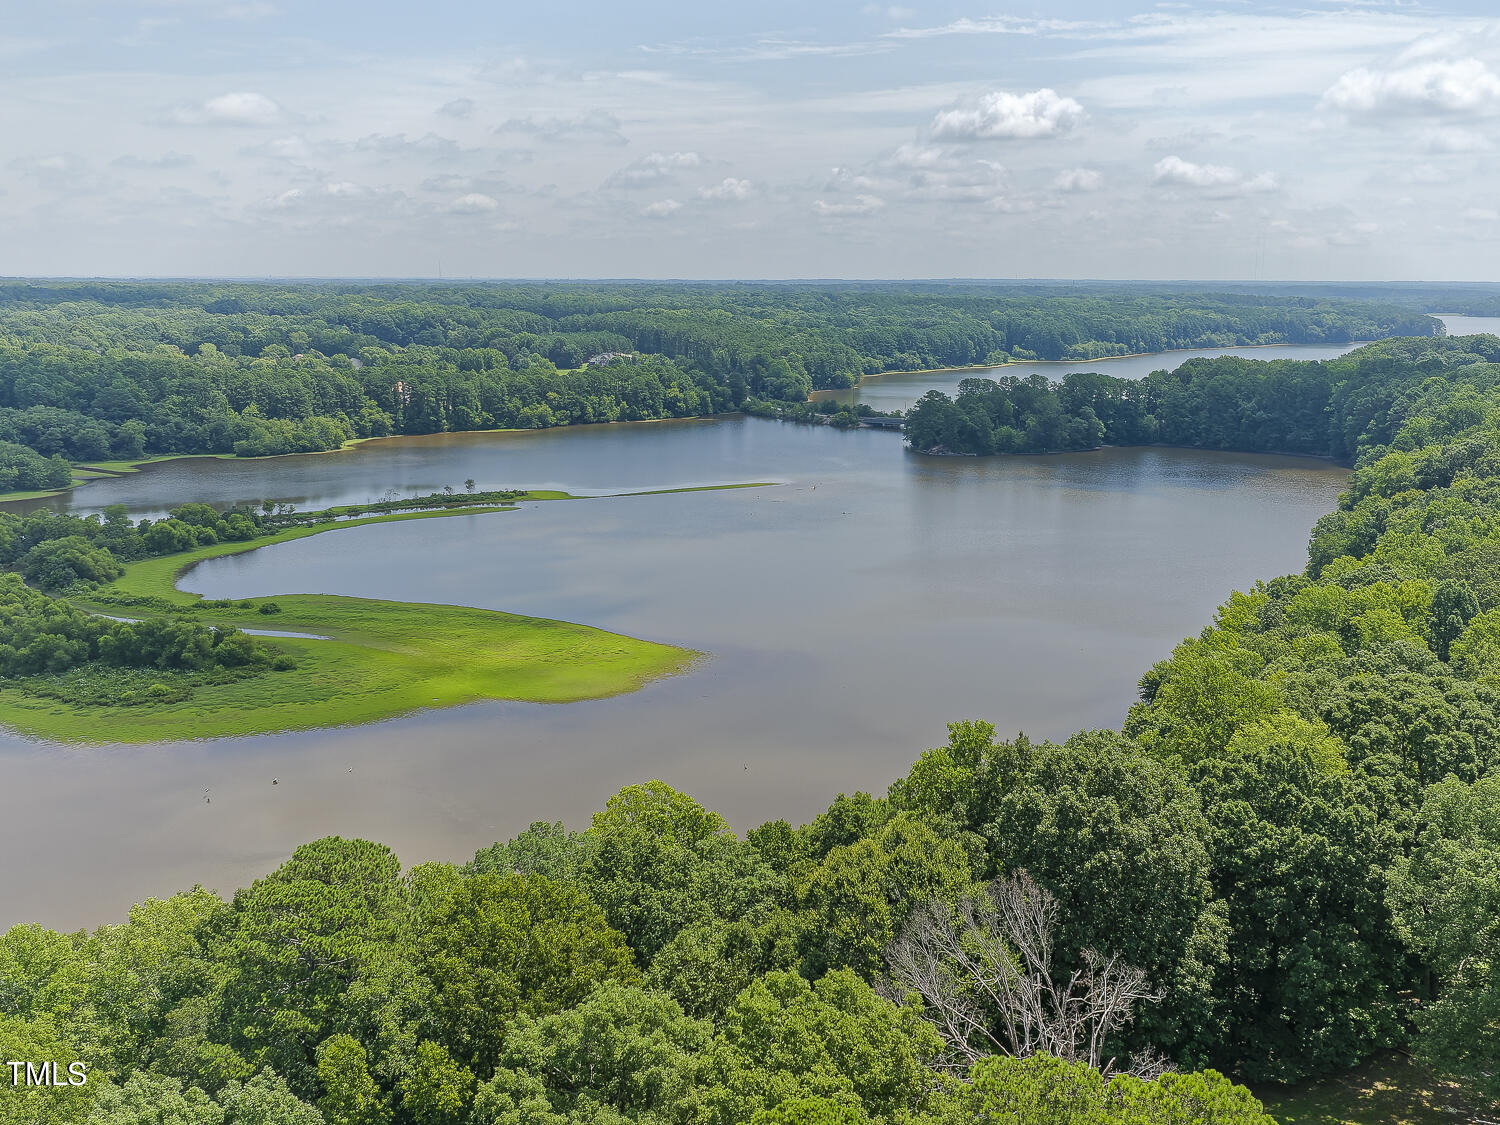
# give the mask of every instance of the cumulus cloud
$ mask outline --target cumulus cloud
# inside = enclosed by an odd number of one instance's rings
[[[620,145],[628,143],[621,130],[621,121],[606,111],[592,111],[572,116],[532,116],[511,118],[496,127],[495,132],[503,134],[513,132],[530,135],[545,141],[554,142],[587,140]]]
[[[642,209],[642,214],[648,218],[663,219],[670,216],[682,208],[682,204],[676,200],[668,198],[651,203]]]
[[[749,180],[731,177],[727,177],[719,183],[698,189],[698,196],[704,200],[724,202],[736,202],[748,199],[754,188]]]
[[[949,167],[955,160],[950,149],[939,146],[912,144],[903,144],[896,149],[892,156],[892,162],[903,168],[918,170]]]
[[[466,119],[471,116],[477,106],[476,100],[468,97],[461,97],[449,101],[439,107],[437,112],[443,115],[459,119]]]
[[[273,125],[286,120],[287,113],[276,101],[262,94],[254,92],[230,92],[198,103],[178,106],[169,112],[167,120],[180,125],[224,125],[252,127]]]
[[[1376,117],[1400,114],[1479,115],[1500,112],[1500,78],[1480,59],[1469,57],[1463,59],[1426,61],[1382,71],[1360,68],[1345,73],[1324,95],[1324,105],[1356,117]]]
[[[1278,185],[1271,174],[1264,172],[1251,176],[1229,166],[1193,163],[1173,154],[1160,160],[1153,166],[1153,181],[1161,185],[1190,187],[1221,195],[1247,194],[1274,190]]]
[[[879,197],[861,194],[846,202],[828,202],[819,198],[813,204],[814,213],[824,217],[840,217],[869,215],[881,209],[885,202]]]
[[[450,212],[462,214],[475,214],[491,212],[497,209],[499,205],[497,200],[486,194],[474,192],[463,195],[452,201],[446,208]]]
[[[964,146],[904,144],[859,169],[834,168],[823,190],[852,196],[859,200],[890,201],[895,207],[908,200],[960,204],[982,204],[999,209],[1012,210],[1021,205],[1010,194],[1008,169],[993,160],[975,159],[972,150]],[[860,213],[860,206],[847,206],[846,210],[819,213]],[[829,207],[844,208],[846,204],[830,203]]]
[[[652,152],[647,156],[633,162],[611,174],[604,182],[606,188],[636,188],[656,184],[672,176],[682,169],[695,168],[705,163],[701,155],[695,152]]]
[[[1047,138],[1067,134],[1085,120],[1086,114],[1080,103],[1049,88],[1018,94],[996,91],[985,94],[975,102],[939,112],[932,122],[932,134],[937,137],[962,140]]]
[[[1060,171],[1051,183],[1054,190],[1069,193],[1083,193],[1098,190],[1103,182],[1101,174],[1096,170],[1088,168],[1074,168]]]

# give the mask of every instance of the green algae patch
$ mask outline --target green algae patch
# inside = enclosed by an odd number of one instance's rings
[[[561,704],[620,695],[687,668],[700,654],[679,647],[642,640],[578,624],[460,606],[303,594],[276,595],[223,605],[174,588],[179,574],[198,561],[366,523],[515,510],[507,506],[385,515],[295,528],[252,542],[220,544],[131,564],[120,580],[75,603],[90,610],[135,618],[171,613],[199,623],[311,635],[267,640],[295,662],[295,667],[224,682],[192,683],[185,699],[177,684],[162,683],[172,700],[96,705],[68,702],[7,686],[0,690],[0,724],[30,736],[68,743],[137,743],[261,734],[372,722],[424,709],[491,700]]]

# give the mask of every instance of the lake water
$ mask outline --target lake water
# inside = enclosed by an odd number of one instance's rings
[[[1500,317],[1482,317],[1458,315],[1438,314],[1437,318],[1444,324],[1448,334],[1453,336],[1484,333],[1496,335],[1500,335]]]
[[[938,390],[954,396],[960,383],[964,378],[1014,376],[1023,378],[1040,373],[1053,380],[1061,380],[1067,373],[1088,371],[1137,380],[1154,371],[1175,368],[1189,358],[1201,356],[1237,356],[1259,360],[1289,359],[1302,360],[1327,360],[1345,354],[1358,344],[1321,345],[1273,345],[1257,347],[1199,349],[1082,361],[1018,363],[999,368],[980,370],[893,373],[865,378],[857,388],[816,393],[814,398],[830,398],[844,402],[863,402],[880,411],[905,410],[929,390]],[[1500,318],[1439,315],[1449,335],[1480,333],[1500,334]]]
[[[1326,360],[1345,354],[1359,344],[1319,345],[1273,345],[1237,348],[1211,348],[1080,361],[1021,362],[990,369],[890,373],[865,378],[857,387],[845,390],[817,392],[814,397],[864,403],[879,411],[906,410],[927,392],[935,389],[954,396],[962,379],[970,378],[1028,377],[1037,373],[1057,382],[1072,372],[1096,372],[1119,378],[1139,379],[1157,370],[1174,369],[1187,359],[1203,356],[1236,356],[1259,360],[1289,359],[1304,360]]]
[[[121,918],[132,901],[201,882],[226,892],[271,869],[298,843],[332,832],[387,841],[407,861],[459,859],[541,817],[580,826],[621,785],[659,776],[726,814],[741,830],[768,818],[809,819],[839,791],[881,790],[956,718],[990,718],[1003,733],[1061,738],[1080,728],[1120,725],[1142,672],[1206,623],[1231,589],[1303,567],[1309,527],[1335,504],[1347,473],[1319,460],[1150,448],[1031,458],[925,458],[906,451],[896,433],[728,419],[376,441],[339,454],[248,462],[204,460],[166,463],[76,492],[79,508],[120,500],[140,514],[189,497],[220,503],[269,497],[315,506],[477,480],[481,487],[526,486],[614,492],[707,482],[778,481],[753,489],[536,503],[508,512],[350,528],[199,565],[182,584],[212,596],[320,592],[469,604],[572,620],[708,652],[697,669],[618,699],[572,705],[478,704],[349,729],[157,746],[56,747],[0,734],[0,846],[13,861],[0,870],[0,926],[22,918],[67,927]]]

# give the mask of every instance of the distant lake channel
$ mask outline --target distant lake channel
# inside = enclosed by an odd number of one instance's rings
[[[525,504],[520,511],[355,527],[199,564],[181,584],[211,597],[307,592],[465,604],[570,620],[705,651],[697,669],[617,699],[571,705],[477,704],[358,728],[140,747],[63,748],[0,734],[0,848],[27,859],[0,872],[0,927],[21,919],[68,927],[122,918],[131,901],[201,883],[226,892],[273,868],[296,844],[331,832],[390,842],[406,862],[458,859],[541,818],[578,826],[620,786],[658,776],[723,812],[742,830],[768,818],[808,819],[840,791],[881,791],[957,718],[989,718],[1004,735],[1062,738],[1081,728],[1120,725],[1142,672],[1206,623],[1232,589],[1303,568],[1309,528],[1336,504],[1347,470],[1313,459],[1150,448],[1026,458],[925,458],[905,450],[898,434],[731,418],[382,440],[330,455],[248,461],[180,460],[86,486],[51,505],[85,512],[119,501],[141,516],[189,499],[221,504],[277,499],[311,508],[476,481],[480,488],[531,487],[609,494],[706,483],[775,482],[751,489]]]

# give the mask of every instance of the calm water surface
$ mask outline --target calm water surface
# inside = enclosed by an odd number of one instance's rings
[[[959,383],[965,378],[1013,376],[1024,378],[1038,373],[1056,381],[1073,372],[1097,372],[1119,378],[1139,379],[1154,371],[1175,368],[1187,359],[1202,356],[1237,356],[1259,360],[1291,359],[1300,360],[1322,360],[1335,358],[1359,347],[1358,342],[1323,346],[1305,345],[1273,345],[1253,347],[1200,349],[1080,361],[1057,361],[1009,364],[1000,368],[978,370],[895,373],[867,377],[856,388],[816,393],[814,398],[830,398],[846,402],[863,402],[880,411],[906,410],[928,391],[938,390],[951,395],[956,394]]]
[[[1441,314],[1436,317],[1442,321],[1449,335],[1463,335],[1484,333],[1500,335],[1500,317],[1480,317],[1459,315]]]
[[[378,442],[344,454],[258,462],[263,494],[318,504],[456,481],[616,490],[725,479],[782,481],[744,491],[588,499],[527,505],[517,512],[352,528],[200,565],[183,584],[212,596],[311,591],[470,604],[570,619],[709,652],[699,669],[619,699],[565,706],[482,704],[346,730],[149,747],[65,748],[4,739],[0,814],[7,854],[29,856],[0,875],[1,922],[24,918],[71,926],[119,917],[132,900],[202,882],[225,891],[272,868],[296,843],[334,831],[386,840],[408,861],[462,857],[542,816],[579,824],[622,784],[658,776],[692,792],[743,827],[776,815],[805,820],[840,790],[881,789],[955,718],[988,717],[1006,732],[1058,737],[1083,727],[1119,724],[1142,670],[1204,624],[1231,588],[1301,567],[1308,528],[1334,505],[1346,474],[1320,461],[1158,449],[1013,459],[928,459],[905,452],[895,434],[727,420]],[[240,496],[247,479],[234,461],[166,464],[116,483],[122,499],[144,512],[174,489],[220,501]]]
[[[0,845],[11,859],[0,874],[0,926],[22,918],[67,927],[121,918],[131,902],[201,882],[226,892],[271,869],[298,843],[332,832],[388,841],[406,861],[457,859],[542,817],[580,826],[620,785],[661,776],[746,827],[772,817],[806,820],[840,791],[881,790],[956,718],[990,718],[1003,732],[1060,738],[1081,727],[1119,726],[1143,670],[1205,624],[1231,589],[1302,567],[1309,527],[1334,506],[1347,474],[1318,460],[1142,448],[1037,458],[925,458],[904,451],[898,435],[733,419],[391,440],[328,456],[168,463],[76,493],[80,507],[118,500],[143,513],[182,499],[290,499],[306,507],[477,479],[482,487],[533,486],[613,492],[714,481],[778,481],[743,491],[601,498],[527,505],[515,512],[352,528],[199,565],[183,585],[216,597],[311,591],[476,605],[569,619],[708,652],[698,669],[618,699],[574,705],[479,704],[344,730],[153,746],[63,748],[0,735]]]

